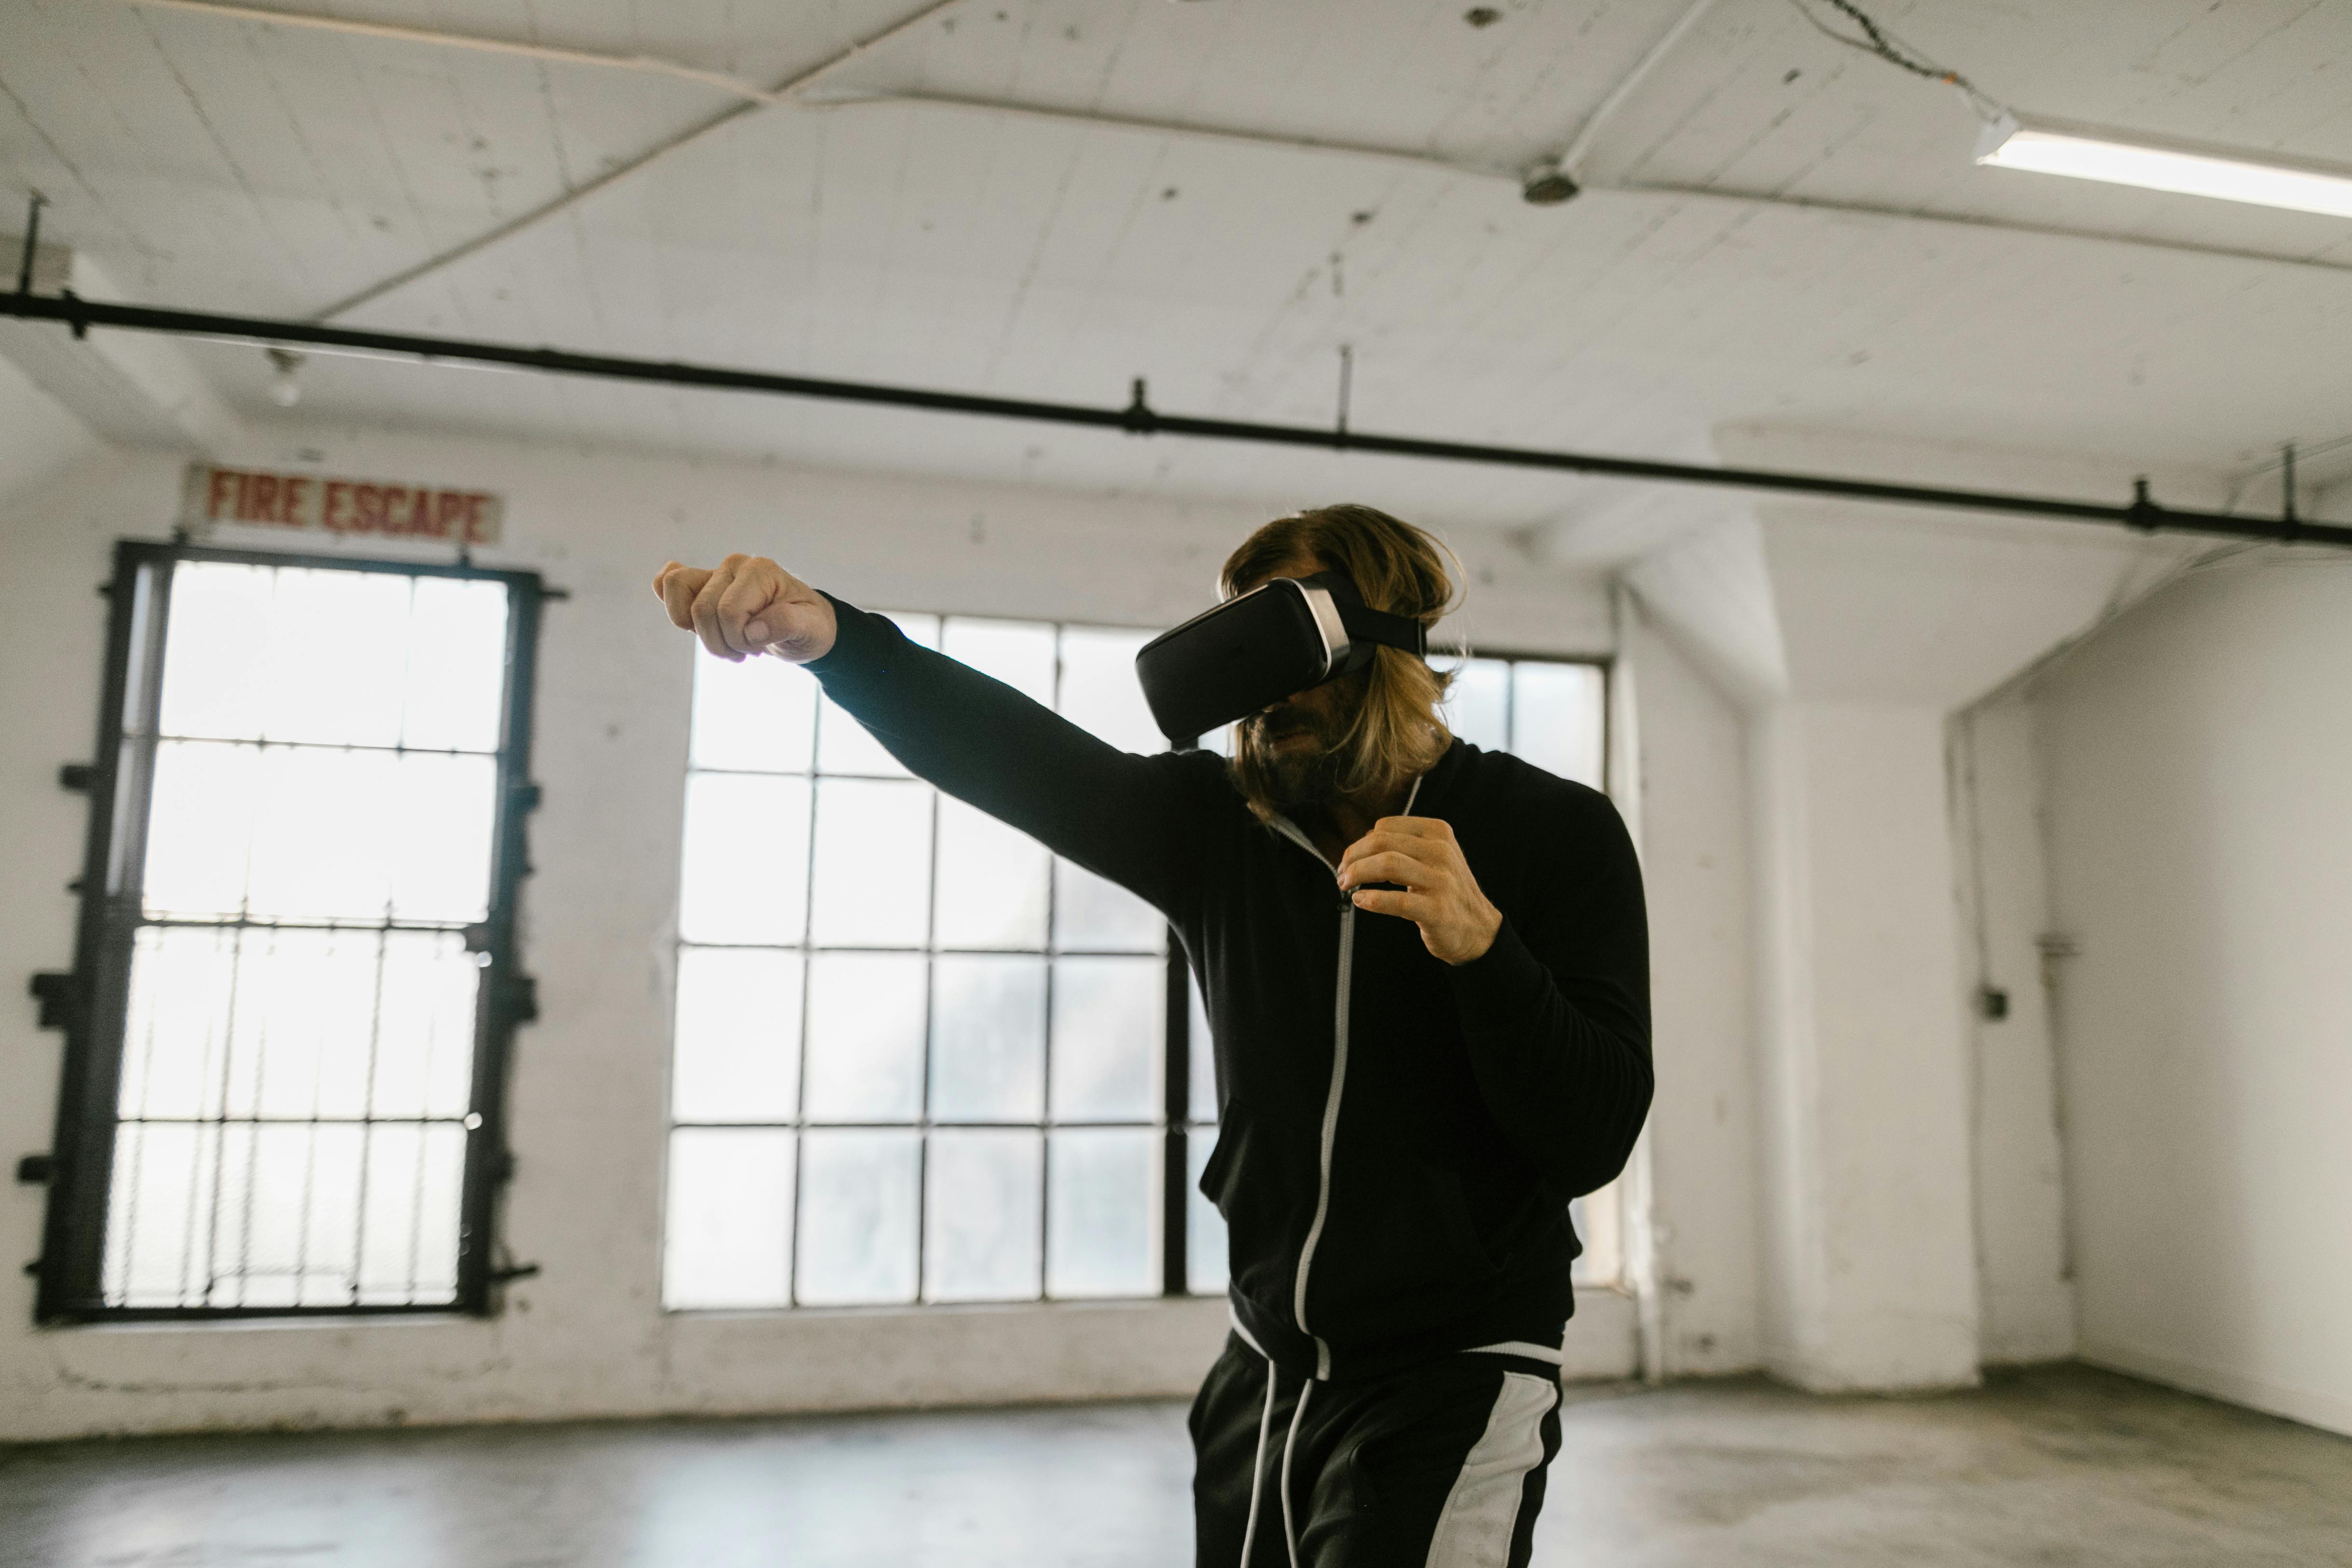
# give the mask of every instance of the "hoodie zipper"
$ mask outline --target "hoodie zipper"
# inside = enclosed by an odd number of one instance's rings
[[[1340,890],[1332,1068],[1319,1137],[1318,1196],[1314,1215],[1301,1248],[1294,1281],[1294,1317],[1299,1330],[1313,1341],[1317,1353],[1317,1379],[1328,1381],[1330,1375],[1329,1345],[1308,1328],[1307,1297],[1313,1260],[1328,1215],[1331,1192],[1332,1163],[1347,1070],[1350,1033],[1349,1016],[1356,909],[1347,891]],[[1337,877],[1338,868],[1291,821],[1277,817],[1274,823],[1280,832],[1311,854]],[[1422,782],[1416,778],[1400,815],[1410,816]]]

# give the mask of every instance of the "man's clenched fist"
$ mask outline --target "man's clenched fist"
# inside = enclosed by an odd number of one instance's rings
[[[733,661],[764,651],[794,664],[820,658],[833,647],[838,626],[832,603],[769,559],[731,553],[714,570],[692,568],[672,560],[655,577],[652,590],[663,600],[674,625],[695,632],[712,654]]]

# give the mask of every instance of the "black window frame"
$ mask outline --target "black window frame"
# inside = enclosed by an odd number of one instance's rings
[[[26,1160],[19,1173],[49,1184],[35,1309],[37,1323],[393,1316],[428,1313],[492,1316],[501,1282],[530,1271],[497,1264],[499,1203],[514,1165],[506,1137],[506,1097],[515,1030],[537,1016],[535,983],[521,968],[518,928],[520,882],[529,872],[527,822],[541,793],[530,775],[536,656],[541,605],[562,595],[534,573],[446,563],[123,540],[115,546],[112,578],[99,590],[110,602],[101,695],[92,762],[63,768],[59,782],[89,795],[89,812],[73,970],[34,977],[43,1023],[66,1034],[50,1154]],[[126,1307],[105,1302],[103,1276],[131,955],[143,916],[143,863],[173,569],[195,562],[492,581],[507,585],[509,606],[488,912],[467,939],[485,957],[477,994],[472,1085],[461,1180],[457,1287],[452,1300],[424,1304]]]

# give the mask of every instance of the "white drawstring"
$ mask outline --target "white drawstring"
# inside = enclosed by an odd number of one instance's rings
[[[1261,1483],[1265,1466],[1265,1449],[1276,1397],[1276,1368],[1269,1357],[1265,1363],[1267,1386],[1254,1463],[1250,1500],[1239,1568],[1248,1568],[1258,1515]]]
[[[1286,1438],[1280,1474],[1281,1498],[1286,1545],[1291,1568],[1298,1568],[1297,1538],[1293,1523],[1289,1479],[1291,1456],[1313,1385],[1313,1378],[1302,1381],[1292,1422]]]
[[[1267,1388],[1254,1460],[1251,1493],[1239,1567],[1249,1568],[1260,1509],[1261,1489],[1265,1466],[1266,1447],[1276,1395],[1278,1370],[1270,1356],[1266,1360]],[[1286,1436],[1279,1471],[1279,1485],[1286,1552],[1292,1568],[1298,1568],[1298,1552],[1290,1494],[1290,1457],[1306,1412],[1314,1379],[1303,1379],[1293,1417]]]

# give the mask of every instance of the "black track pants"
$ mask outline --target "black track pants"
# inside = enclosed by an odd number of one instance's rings
[[[1200,1568],[1525,1568],[1549,1466],[1559,1445],[1558,1368],[1532,1357],[1476,1352],[1447,1355],[1393,1373],[1358,1380],[1322,1383],[1280,1373],[1238,1335],[1231,1335],[1192,1406],[1190,1426],[1195,1449],[1196,1562]]]

